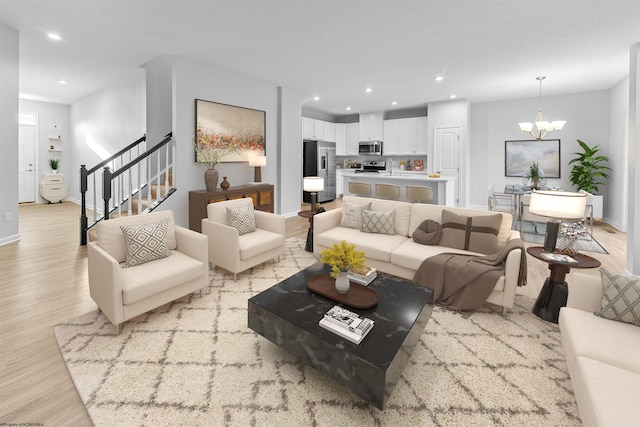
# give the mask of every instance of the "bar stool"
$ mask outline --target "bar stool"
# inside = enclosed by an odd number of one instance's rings
[[[419,203],[424,202],[428,202],[434,199],[434,192],[431,187],[410,185],[406,185],[406,199],[413,200]]]
[[[375,192],[376,196],[386,198],[384,199],[398,198],[400,193],[400,187],[396,185],[388,184],[375,184]]]
[[[371,195],[371,185],[367,183],[357,182],[353,181],[349,181],[349,193],[359,196]]]

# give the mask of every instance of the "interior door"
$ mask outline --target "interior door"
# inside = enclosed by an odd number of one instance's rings
[[[434,171],[438,172],[443,176],[455,178],[455,204],[459,207],[460,183],[459,153],[460,137],[460,127],[440,127],[434,129]]]
[[[35,162],[35,126],[23,125],[19,125],[19,163],[18,167],[19,203],[35,202],[35,177],[36,173]]]

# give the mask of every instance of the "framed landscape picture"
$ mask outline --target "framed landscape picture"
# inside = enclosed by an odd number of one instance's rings
[[[539,168],[543,170],[545,178],[560,178],[561,167],[560,160],[560,139],[550,139],[548,140],[519,140],[505,141],[505,176],[510,177],[522,177],[526,176],[530,165],[534,162],[538,163]]]
[[[209,163],[213,157],[219,162],[225,162],[248,161],[249,157],[266,155],[265,131],[266,125],[266,115],[264,111],[196,99],[195,104],[195,157],[197,163]]]

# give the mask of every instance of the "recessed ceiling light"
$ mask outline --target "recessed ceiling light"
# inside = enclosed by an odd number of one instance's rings
[[[434,80],[437,82],[439,82],[443,80],[443,76],[436,76]]]
[[[319,99],[318,95],[317,97],[316,95],[313,99],[316,101],[320,100]]]
[[[397,105],[397,103],[398,102],[394,101],[393,100],[392,105],[396,106],[394,105]]]
[[[60,79],[62,80],[58,80],[58,83],[64,85],[68,83],[66,82],[68,81],[64,80]]]
[[[57,34],[53,33],[48,33],[47,36],[51,39],[56,40],[60,40],[63,38]]]
[[[368,93],[371,93],[372,92],[372,88],[369,87],[364,90]]]
[[[351,107],[346,107],[346,110],[349,111],[351,110]]]
[[[450,97],[452,99],[456,98],[458,96],[454,94],[451,94]]]

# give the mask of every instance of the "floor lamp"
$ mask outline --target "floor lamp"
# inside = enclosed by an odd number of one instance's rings
[[[586,194],[582,193],[559,191],[543,191],[533,190],[530,199],[529,212],[533,214],[550,218],[547,224],[544,245],[544,251],[549,252],[554,252],[556,248],[556,243],[559,227],[562,220],[578,220],[583,218],[586,204]]]
[[[317,192],[324,190],[324,178],[315,176],[303,177],[303,191],[310,192],[312,205],[311,208],[311,212],[317,212]]]

